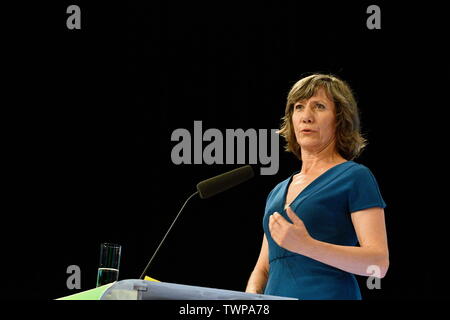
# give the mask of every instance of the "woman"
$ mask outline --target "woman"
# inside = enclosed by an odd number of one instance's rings
[[[259,293],[305,299],[361,299],[361,294],[354,274],[368,276],[374,274],[382,279],[386,273],[389,265],[387,238],[384,217],[385,204],[380,193],[376,180],[368,168],[351,161],[359,155],[366,142],[360,133],[359,118],[357,105],[350,88],[345,82],[333,76],[314,74],[298,81],[290,90],[280,133],[287,140],[286,151],[294,153],[301,162],[301,169],[277,185],[268,195],[263,222],[264,236],[259,257],[247,285],[246,292]]]

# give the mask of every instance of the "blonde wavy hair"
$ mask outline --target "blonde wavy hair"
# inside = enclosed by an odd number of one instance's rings
[[[284,117],[281,120],[281,127],[278,133],[286,140],[285,151],[292,153],[301,160],[301,150],[295,136],[292,121],[293,107],[295,103],[301,100],[308,99],[314,95],[319,88],[324,88],[329,98],[333,100],[335,104],[336,128],[336,148],[338,153],[347,160],[352,160],[359,156],[362,151],[367,144],[367,140],[361,135],[359,112],[355,98],[349,85],[344,81],[332,75],[320,74],[313,74],[299,80],[293,86],[288,94]]]

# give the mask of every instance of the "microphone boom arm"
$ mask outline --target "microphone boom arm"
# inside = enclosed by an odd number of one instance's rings
[[[193,197],[199,193],[199,191],[197,191],[191,195],[185,202],[175,218],[168,230],[159,244],[157,248],[140,277],[141,280],[143,280],[149,268],[151,263],[159,250],[162,244],[171,230],[177,220],[183,209],[189,200]]]

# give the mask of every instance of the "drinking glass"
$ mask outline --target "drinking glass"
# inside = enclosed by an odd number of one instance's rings
[[[97,282],[96,287],[102,286],[109,283],[114,282],[118,280],[121,252],[121,246],[117,244],[107,243],[102,243],[100,247],[100,259],[98,271],[97,276]]]

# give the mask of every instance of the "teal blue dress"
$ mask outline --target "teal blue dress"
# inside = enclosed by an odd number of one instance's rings
[[[386,207],[375,178],[368,168],[352,161],[347,161],[331,168],[318,177],[305,188],[292,202],[290,206],[293,210],[303,221],[310,235],[317,240],[338,245],[349,246],[358,246],[357,236],[351,220],[351,213],[361,210],[376,207]],[[269,274],[264,293],[307,300],[361,300],[360,288],[354,275],[318,261],[296,253],[291,252],[277,245],[271,237],[268,225],[270,215],[276,212],[280,213],[287,221],[291,222],[284,208],[289,185],[295,172],[287,179],[279,183],[269,194],[267,198],[263,223],[264,231],[268,241],[269,251]]]

